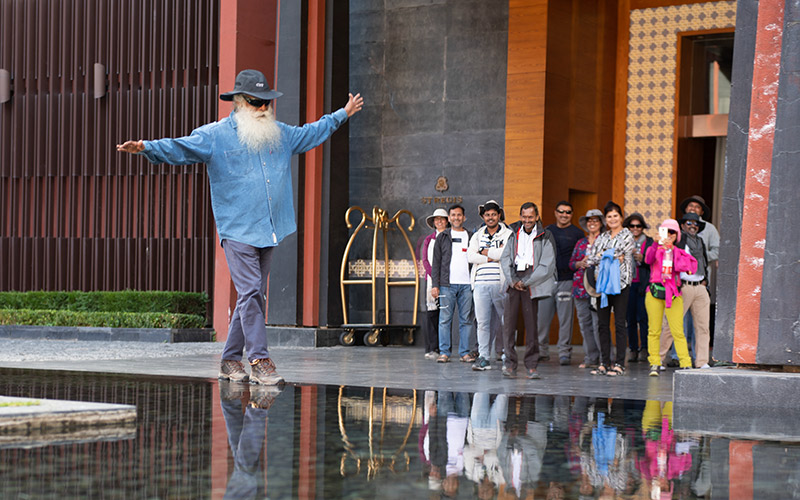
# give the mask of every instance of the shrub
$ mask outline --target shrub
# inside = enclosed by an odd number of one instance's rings
[[[205,326],[205,319],[203,315],[156,312],[135,313],[118,311],[114,312],[98,312],[54,310],[6,309],[0,309],[0,325],[70,326],[83,326],[125,328],[201,328]]]
[[[127,290],[114,292],[104,291],[88,292],[68,291],[0,292],[0,309],[55,310],[94,312],[176,313],[205,316],[209,297],[205,292],[201,293],[161,291],[137,291]]]

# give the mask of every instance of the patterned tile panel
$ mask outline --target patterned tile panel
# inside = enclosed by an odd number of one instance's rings
[[[672,217],[673,158],[675,109],[677,36],[679,32],[708,30],[735,26],[736,2],[732,0],[655,8],[631,10],[630,17],[626,146],[625,211],[629,213],[637,211],[643,214],[652,228],[665,218]]]
[[[389,278],[412,279],[415,277],[414,269],[415,261],[407,259],[389,259]],[[371,278],[372,266],[372,261],[367,259],[348,260],[348,279],[366,279]],[[382,260],[378,260],[376,266],[376,271],[377,277],[381,278],[385,277],[385,262]],[[418,268],[420,271],[420,276],[424,276],[424,268],[422,265],[422,261],[418,261]]]

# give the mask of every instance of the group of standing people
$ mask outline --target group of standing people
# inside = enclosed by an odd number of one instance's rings
[[[573,206],[567,200],[558,203],[554,212],[556,223],[543,227],[537,206],[530,201],[521,206],[519,221],[506,225],[504,209],[493,199],[477,207],[483,224],[472,232],[465,228],[465,210],[460,204],[437,210],[425,220],[434,231],[422,241],[420,252],[427,280],[427,317],[424,323],[426,357],[445,364],[452,358],[451,337],[455,310],[458,309],[458,358],[478,371],[491,370],[493,354],[502,364],[502,376],[515,377],[518,364],[516,349],[518,311],[522,311],[526,347],[523,359],[527,378],[538,379],[537,363],[550,360],[549,331],[553,316],[558,314],[558,360],[561,365],[571,365],[574,306],[583,338],[585,357],[579,366],[595,375],[624,376],[627,362],[646,361],[651,364],[650,376],[656,376],[667,366],[709,368],[711,301],[708,286],[718,257],[719,235],[713,225],[701,218],[709,209],[702,198],[694,195],[681,203],[682,219],[665,219],[659,226],[656,240],[644,232],[651,228],[639,212],[624,217],[621,206],[611,201],[601,209],[591,209],[579,218],[579,227],[573,224]],[[477,345],[469,339],[474,326],[477,330]],[[612,311],[614,319],[614,351],[611,335]]]

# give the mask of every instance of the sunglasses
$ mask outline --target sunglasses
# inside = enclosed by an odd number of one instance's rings
[[[556,210],[557,213],[562,214],[572,214],[572,210]]]
[[[687,221],[684,223],[688,226],[699,226],[698,222],[692,221]]]
[[[250,105],[256,108],[259,108],[265,105],[269,105],[272,100],[260,99],[252,97],[247,95],[243,95],[244,100]]]
[[[632,228],[642,228],[643,226],[639,224],[630,224],[629,227]]]
[[[668,234],[675,235],[679,234],[677,232],[677,231],[672,230],[668,230]]]

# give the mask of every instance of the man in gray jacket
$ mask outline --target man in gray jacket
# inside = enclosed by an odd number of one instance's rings
[[[514,377],[518,364],[516,350],[516,317],[521,306],[525,328],[526,349],[524,359],[528,379],[540,379],[537,369],[539,352],[537,328],[538,299],[552,295],[556,287],[555,264],[555,245],[552,235],[542,227],[537,206],[531,202],[526,202],[520,208],[520,221],[511,225],[512,233],[505,247],[500,263],[508,289],[504,313],[504,325],[503,332],[505,351],[505,361],[502,372],[505,377]]]

